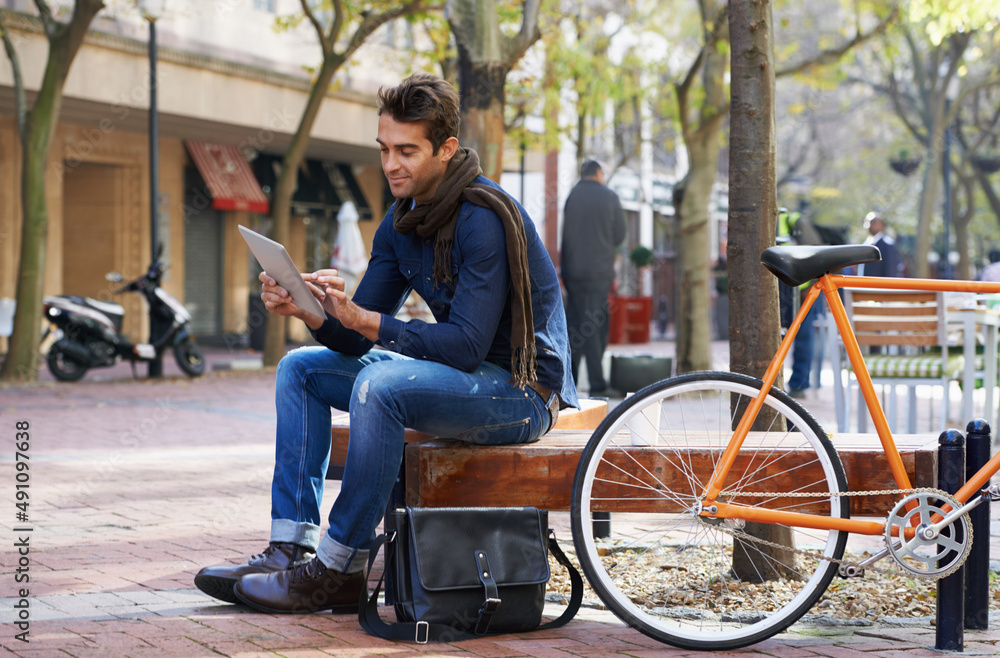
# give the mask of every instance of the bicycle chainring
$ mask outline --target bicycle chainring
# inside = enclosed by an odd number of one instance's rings
[[[952,496],[940,491],[911,493],[900,500],[890,512],[885,528],[885,542],[891,557],[906,572],[916,577],[934,579],[943,578],[958,569],[968,557],[972,544],[972,530],[967,514],[963,514],[941,529],[934,538],[927,538],[923,532],[947,514],[943,509],[946,504],[953,510],[962,507]],[[910,538],[904,536],[906,529],[914,530]]]

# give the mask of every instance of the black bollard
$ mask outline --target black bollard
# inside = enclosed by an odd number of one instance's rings
[[[973,541],[973,545],[964,567],[966,573],[965,614],[965,629],[974,630],[986,630],[988,626],[989,603],[990,503],[985,502],[969,512]],[[976,419],[967,424],[966,449],[966,479],[973,475],[985,465],[991,457],[991,429],[989,423],[983,419]]]
[[[611,520],[611,512],[592,512],[593,533],[595,538],[610,538]]]
[[[965,575],[963,567],[945,578],[939,579],[936,595],[936,630],[935,650],[963,652],[964,640],[964,597]],[[939,435],[938,468],[937,488],[949,493],[955,493],[964,482],[965,467],[964,438],[958,430],[947,430]],[[952,557],[954,553],[947,553],[944,561]]]

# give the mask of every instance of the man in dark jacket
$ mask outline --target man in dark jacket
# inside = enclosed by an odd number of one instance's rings
[[[860,267],[859,273],[865,276],[894,277],[903,277],[902,264],[897,247],[892,237],[885,233],[886,223],[881,213],[874,211],[865,216],[864,225],[870,235],[864,244],[873,244],[879,249],[881,256],[881,261],[865,264]]]
[[[566,310],[574,382],[578,380],[579,365],[582,358],[586,358],[591,398],[605,393],[607,388],[602,366],[603,353],[607,345],[609,326],[608,296],[614,281],[615,249],[625,240],[626,228],[623,211],[618,196],[604,185],[604,172],[597,160],[588,160],[581,167],[581,179],[574,187],[565,203],[561,256],[561,275],[567,293]]]

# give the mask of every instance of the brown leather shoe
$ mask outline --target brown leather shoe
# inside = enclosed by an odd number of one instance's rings
[[[366,586],[364,571],[347,574],[327,567],[315,556],[311,562],[297,565],[285,571],[270,573],[249,574],[241,578],[234,587],[234,593],[240,601],[258,610],[271,613],[283,613],[300,614],[328,610],[334,613],[356,613],[362,588]]]
[[[238,565],[224,565],[207,567],[200,570],[193,580],[197,588],[212,597],[230,603],[240,603],[233,592],[233,587],[242,576],[254,573],[270,573],[287,569],[295,565],[307,563],[315,557],[313,550],[291,543],[272,543],[260,554],[250,557],[246,564]]]

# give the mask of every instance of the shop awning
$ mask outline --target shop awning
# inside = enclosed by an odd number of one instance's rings
[[[206,183],[213,200],[212,207],[221,210],[232,210],[247,211],[266,214],[269,210],[269,203],[251,169],[249,164],[237,147],[189,140],[185,143],[196,166]]]

